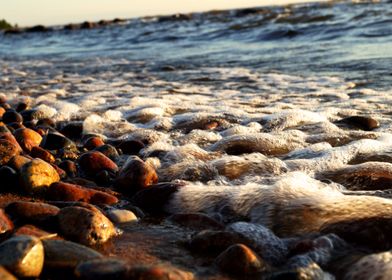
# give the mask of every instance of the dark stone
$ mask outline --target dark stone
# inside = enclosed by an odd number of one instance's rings
[[[185,185],[184,184],[176,183],[161,183],[156,185],[155,185],[140,191],[133,196],[132,200],[135,205],[149,212],[153,213],[162,214],[164,210],[164,207],[169,200],[170,200],[172,195]]]
[[[97,27],[97,24],[92,22],[84,21],[86,22],[83,22],[80,26],[81,29],[91,29]]]
[[[127,279],[128,268],[128,264],[123,260],[111,258],[103,258],[101,259],[89,260],[78,265],[75,270],[75,274],[79,279],[90,280],[97,280],[116,279],[120,280],[121,279]]]
[[[69,178],[70,177],[76,177],[77,175],[77,167],[75,163],[73,161],[69,160],[63,160],[59,165],[59,167],[65,171]]]
[[[78,24],[68,24],[64,26],[64,30],[75,30],[80,29],[80,25]]]
[[[23,119],[22,115],[14,110],[7,110],[3,115],[2,120],[5,124],[14,123],[12,122],[22,123],[23,121]]]
[[[55,128],[56,126],[55,122],[52,119],[48,118],[42,118],[44,119],[39,119],[36,125],[39,126],[50,127]]]
[[[347,126],[350,128],[355,128],[363,130],[368,131],[374,130],[380,126],[379,122],[375,119],[371,117],[367,116],[349,116],[351,117],[347,117],[335,122],[338,125],[342,125],[342,124]]]
[[[31,149],[31,151],[30,155],[34,158],[39,158],[49,163],[54,163],[55,161],[55,157],[48,151],[40,147],[36,146]]]
[[[136,140],[125,140],[116,145],[116,148],[120,150],[123,154],[132,155],[137,155],[140,151],[140,150],[144,148],[145,146],[143,143],[143,142]]]
[[[44,148],[50,150],[58,150],[62,148],[71,148],[75,147],[75,143],[63,135],[59,133],[48,133],[43,139],[41,145]]]
[[[119,155],[116,149],[116,148],[109,144],[104,144],[106,145],[103,145],[94,149],[96,151],[98,151],[102,153],[113,161],[115,161],[119,160]]]
[[[110,173],[116,173],[118,170],[118,166],[110,159],[100,152],[96,151],[91,151],[81,155],[78,160],[78,163],[81,169],[86,175],[90,176],[95,177],[96,174],[104,170],[108,171]]]
[[[59,130],[62,134],[71,139],[77,140],[75,139],[80,139],[83,132],[83,123],[81,122],[76,122],[74,123],[69,123],[67,124]]]
[[[17,146],[13,143],[9,141],[4,139],[0,139],[0,165],[4,165],[8,163],[12,158],[20,153],[20,151]]]
[[[1,186],[0,193],[14,190],[15,191],[17,186],[18,176],[17,172],[12,168],[8,166],[2,166],[0,169],[0,178]]]
[[[21,102],[17,104],[16,109],[17,112],[20,112],[27,109],[28,108],[28,104],[25,102]]]
[[[54,217],[58,214],[60,210],[58,207],[45,203],[36,202],[17,201],[15,202],[9,203],[5,209],[6,213],[8,214],[19,222],[24,223],[29,223],[41,225],[49,225],[50,222],[52,222]]]
[[[88,140],[83,141],[83,146],[88,150],[92,150],[104,145],[105,144],[101,137],[96,136],[94,136],[87,139]]]

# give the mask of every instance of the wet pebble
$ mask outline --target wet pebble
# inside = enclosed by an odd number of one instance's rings
[[[84,141],[83,146],[85,148],[88,150],[92,150],[99,147],[104,145],[105,144],[101,137],[95,136],[93,136]]]
[[[16,145],[9,141],[4,139],[0,139],[0,165],[4,165],[8,163],[12,158],[20,153],[20,151]]]
[[[46,149],[51,150],[58,150],[63,148],[67,148],[72,149],[76,147],[73,141],[69,139],[63,135],[59,133],[56,133],[50,132],[43,138],[41,146]]]
[[[118,224],[132,222],[134,222],[138,220],[137,216],[131,211],[123,209],[111,209],[105,212],[107,216],[113,223]]]
[[[363,130],[368,131],[374,130],[380,126],[379,122],[375,119],[369,116],[350,116],[337,121],[336,124],[340,125],[342,124],[348,126],[348,128],[355,128]]]
[[[116,234],[115,228],[111,221],[98,210],[94,211],[89,209],[76,206],[62,208],[58,215],[58,221],[60,230],[63,235],[72,240],[87,245],[101,244],[105,242]]]
[[[12,123],[14,122],[21,123],[23,122],[23,118],[22,115],[14,110],[8,110],[3,114],[2,119],[2,121],[6,124]]]
[[[116,149],[116,148],[109,144],[105,144],[105,145],[100,146],[94,149],[96,151],[98,151],[102,153],[113,161],[117,161],[119,159],[119,155],[117,150]]]
[[[65,171],[68,177],[76,177],[77,175],[77,168],[76,163],[70,160],[63,160],[58,166]]]
[[[17,171],[20,172],[21,169],[26,163],[31,162],[31,158],[26,156],[19,155],[15,155],[8,163],[8,165]]]
[[[38,193],[44,193],[51,184],[60,180],[60,177],[56,170],[48,163],[40,159],[33,159],[33,160],[23,165],[20,172],[20,176],[21,182],[26,192],[31,194]]]
[[[126,194],[131,194],[135,193],[139,190],[146,188],[151,185],[157,183],[158,177],[154,168],[149,164],[145,162],[139,158],[135,156],[130,156],[124,165],[121,169],[118,176],[115,181],[115,186],[122,192]]]
[[[31,225],[27,224],[29,225],[24,225],[18,228],[13,234],[14,236],[25,235],[33,236],[38,238],[41,240],[46,239],[57,238],[57,233],[53,233],[47,232],[35,226]]]
[[[60,240],[49,240],[43,240],[43,244],[45,252],[45,267],[56,269],[74,269],[80,262],[96,259],[104,257],[98,252],[92,249],[87,247],[70,241]]]
[[[42,136],[40,134],[33,130],[28,128],[20,128],[15,130],[14,134],[15,138],[19,144],[25,152],[29,152],[31,151],[33,147],[39,146],[42,140]]]
[[[105,170],[111,173],[116,173],[118,170],[118,166],[110,159],[100,152],[96,151],[93,151],[82,154],[79,158],[78,163],[82,171],[86,173],[86,175],[94,177],[96,174],[104,170]]]
[[[118,199],[114,196],[101,191],[86,188],[78,185],[62,182],[57,182],[52,184],[47,193],[48,199],[56,201],[80,201],[87,202],[95,204],[109,204],[109,205],[117,203]]]
[[[236,244],[231,246],[219,255],[215,261],[217,265],[222,271],[231,274],[242,275],[252,274],[267,270],[268,266],[258,255],[245,245],[241,244]]]
[[[77,266],[75,270],[75,274],[78,279],[89,280],[98,280],[115,279],[119,280],[123,279],[127,279],[128,268],[128,264],[123,260],[111,258],[103,258],[101,259],[96,259],[83,262]]]
[[[41,273],[43,267],[44,261],[44,249],[42,243],[38,238],[30,236],[22,235],[20,236],[13,237],[0,244],[0,264],[18,277],[38,277]]]
[[[50,220],[58,214],[60,210],[58,207],[45,203],[40,202],[36,202],[17,201],[15,202],[9,203],[5,209],[7,213],[14,218],[15,218],[20,222],[30,223],[37,224],[46,224],[50,222]]]
[[[17,183],[18,175],[16,171],[12,168],[8,166],[4,166],[0,167],[0,180],[1,182],[0,193],[5,192],[14,191]]]
[[[0,266],[0,279],[3,280],[16,280],[18,279],[7,270],[2,266]]]
[[[32,147],[30,155],[34,158],[39,158],[49,163],[54,163],[56,159],[55,158],[50,152],[40,147]]]
[[[3,209],[0,209],[0,235],[7,233],[13,230],[14,228],[14,226],[12,222],[8,216],[5,213]]]
[[[140,141],[136,140],[124,140],[117,144],[116,147],[117,149],[121,150],[122,153],[128,155],[137,155],[140,151],[142,149],[145,147],[144,143]]]

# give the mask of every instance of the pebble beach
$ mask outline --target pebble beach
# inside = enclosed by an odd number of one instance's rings
[[[392,190],[392,87],[392,33],[390,29],[392,6],[390,1],[338,1],[129,19],[8,30],[0,35],[0,279],[152,279],[392,279]]]

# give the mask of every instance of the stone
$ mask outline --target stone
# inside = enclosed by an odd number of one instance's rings
[[[58,220],[60,231],[65,237],[85,245],[90,245],[88,246],[104,243],[116,234],[115,228],[111,221],[99,211],[93,211],[89,209],[76,206],[62,208],[58,215]]]
[[[31,159],[28,157],[20,155],[15,155],[8,163],[8,165],[17,171],[20,172],[22,166],[29,162],[31,162]]]
[[[87,247],[73,242],[62,240],[58,240],[44,239],[43,244],[45,252],[45,267],[57,269],[74,269],[80,262],[96,259],[102,258],[102,255],[96,251]]]
[[[116,146],[117,149],[121,150],[122,153],[128,155],[135,155],[139,154],[140,150],[144,148],[145,146],[143,142],[136,140],[124,140],[119,143]]]
[[[115,161],[116,162],[119,158],[119,154],[115,147],[109,144],[104,144],[106,145],[103,145],[94,149],[96,151],[98,151],[102,153],[113,161]]]
[[[15,130],[14,134],[15,138],[19,144],[25,152],[30,152],[34,146],[39,146],[42,140],[42,136],[40,134],[33,130],[28,128],[20,128]]]
[[[14,226],[12,222],[9,218],[5,213],[3,209],[0,209],[0,235],[10,232],[14,229]]]
[[[13,237],[0,244],[0,265],[4,266],[8,270],[17,276],[22,278],[29,277],[39,277],[43,268],[44,260],[44,249],[42,243],[38,238],[30,236],[23,235],[19,236]]]
[[[226,231],[219,231],[205,230],[193,236],[189,243],[189,247],[192,251],[200,253],[207,253],[212,254],[219,253],[231,246],[239,243],[249,245],[250,241],[238,233]]]
[[[55,132],[50,132],[43,138],[41,146],[42,147],[48,150],[58,150],[64,148],[70,149],[74,149],[76,146],[74,142],[63,135],[59,133]]]
[[[21,123],[23,122],[23,118],[21,114],[20,114],[14,110],[8,110],[3,114],[2,119],[3,123],[7,124],[15,122]]]
[[[68,177],[76,177],[77,175],[77,168],[76,163],[70,160],[63,160],[58,166],[65,171]]]
[[[343,124],[347,126],[349,127],[347,128],[355,128],[363,130],[368,131],[374,130],[380,126],[379,122],[375,119],[369,116],[351,116],[342,119],[336,122],[336,124]]]
[[[34,158],[39,158],[49,163],[54,163],[56,159],[55,158],[50,152],[40,147],[36,146],[31,149],[31,151],[30,155]]]
[[[67,137],[68,137],[75,140],[78,139],[80,139],[83,131],[83,123],[81,122],[73,122],[69,123],[69,121],[67,124],[60,129],[60,132]]]
[[[0,107],[0,119],[1,119],[6,111],[3,107]]]
[[[91,151],[81,155],[78,160],[78,163],[81,169],[84,173],[89,176],[93,176],[102,171],[105,170],[111,173],[116,173],[118,170],[118,166],[111,160],[103,154],[101,152],[95,151]]]
[[[4,165],[8,163],[12,158],[20,153],[20,151],[17,146],[12,143],[9,141],[4,139],[0,139],[0,165]]]
[[[222,230],[226,227],[221,223],[205,214],[199,213],[180,213],[178,214],[174,214],[167,219],[171,222],[181,225],[181,226],[191,228],[197,230],[213,229],[218,230]]]
[[[28,224],[29,225],[24,225],[18,228],[13,234],[14,236],[27,235],[36,237],[40,239],[40,240],[47,239],[57,238],[57,233],[53,233],[47,232],[35,226]]]
[[[159,265],[155,266],[137,266],[130,269],[127,280],[139,280],[143,279],[154,280],[162,280],[166,279],[175,280],[190,280],[195,279],[191,272],[183,271],[179,269],[168,266]]]
[[[258,273],[264,271],[268,269],[268,265],[252,250],[246,246],[242,244],[236,244],[231,246],[219,255],[215,261],[217,265],[222,271],[230,274],[243,275]]]
[[[46,203],[38,202],[16,201],[7,205],[5,209],[7,213],[12,217],[20,222],[38,224],[46,224],[49,222],[59,213],[60,209],[57,207]]]
[[[134,222],[138,220],[137,216],[131,211],[123,209],[111,209],[107,211],[106,210],[106,214],[109,219],[114,223],[117,224],[123,223]]]
[[[48,163],[40,159],[33,159],[33,160],[23,165],[21,169],[20,174],[21,183],[27,193],[33,194],[45,192],[51,184],[60,180],[60,177],[56,170]]]
[[[91,280],[97,280],[116,279],[120,280],[121,279],[127,279],[128,268],[128,264],[124,261],[119,259],[111,258],[104,258],[98,259],[90,260],[83,262],[76,267],[75,271],[75,275],[78,279]]]
[[[137,206],[148,212],[153,213],[164,213],[164,208],[167,203],[171,198],[173,194],[177,192],[180,188],[184,186],[184,184],[178,183],[161,183],[156,185],[155,185],[140,191],[135,194],[132,198],[132,202]]]
[[[15,145],[20,152],[22,152],[23,151],[21,147],[17,141],[12,133],[8,130],[8,132],[0,132],[0,139],[8,140],[10,142]],[[1,129],[1,125],[0,127]]]
[[[136,156],[130,156],[120,171],[118,176],[115,181],[114,185],[122,192],[126,194],[133,194],[140,190],[144,189],[148,187],[153,184],[157,183],[158,179],[158,175],[153,167]]]
[[[1,167],[0,168],[0,183],[1,181],[0,193],[4,192],[8,192],[16,189],[17,185],[18,174],[17,173],[14,169],[8,166],[3,166]]]
[[[4,268],[5,267],[0,266],[0,279],[3,280],[16,280],[18,279]]]
[[[47,198],[56,201],[78,201],[87,202],[95,204],[109,204],[109,205],[117,203],[118,199],[114,196],[98,190],[90,189],[74,184],[67,183],[63,182],[57,182],[52,184],[47,193]]]
[[[94,136],[89,138],[83,143],[84,148],[86,148],[88,150],[92,150],[99,147],[104,145],[105,144],[101,137],[95,136]]]

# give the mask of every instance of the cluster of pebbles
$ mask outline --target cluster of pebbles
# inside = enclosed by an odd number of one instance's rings
[[[22,103],[12,109],[3,96],[0,101],[0,117],[2,121],[0,128],[0,164],[1,192],[0,229],[1,238],[0,251],[0,279],[28,278],[57,279],[191,279],[193,274],[167,266],[131,266],[125,261],[118,258],[105,256],[95,249],[112,238],[121,234],[121,230],[115,226],[122,224],[136,222],[144,216],[142,210],[125,203],[119,199],[131,198],[135,193],[155,183],[159,180],[154,168],[135,155],[145,145],[141,142],[128,140],[106,145],[100,137],[92,135],[81,135],[81,128],[76,126],[66,126],[60,131],[56,130],[56,124],[50,119],[41,119],[35,110]],[[120,169],[115,162],[120,160],[119,153],[130,156]]]
[[[132,138],[106,138],[100,134],[86,133],[86,126],[97,127],[94,116],[87,116],[85,121],[56,121],[47,117],[43,111],[26,101],[8,103],[4,95],[0,98],[0,176],[1,184],[0,207],[0,274],[3,279],[28,278],[55,279],[330,279],[388,279],[392,257],[389,251],[392,241],[388,234],[391,228],[392,210],[390,187],[392,180],[391,148],[392,140],[390,134],[377,131],[381,124],[372,117],[358,115],[342,117],[333,123],[310,111],[288,110],[254,119],[245,124],[230,115],[200,114],[179,117],[168,127],[163,125],[154,129],[134,129]],[[142,109],[129,116],[129,121],[145,123],[151,121],[151,111]],[[180,145],[168,148],[162,140],[166,136],[157,130],[169,131]],[[142,254],[155,246],[156,259]],[[109,247],[118,240],[130,248]],[[120,240],[134,235],[133,246]],[[222,137],[213,137],[217,130]],[[133,253],[133,262],[128,260]]]

